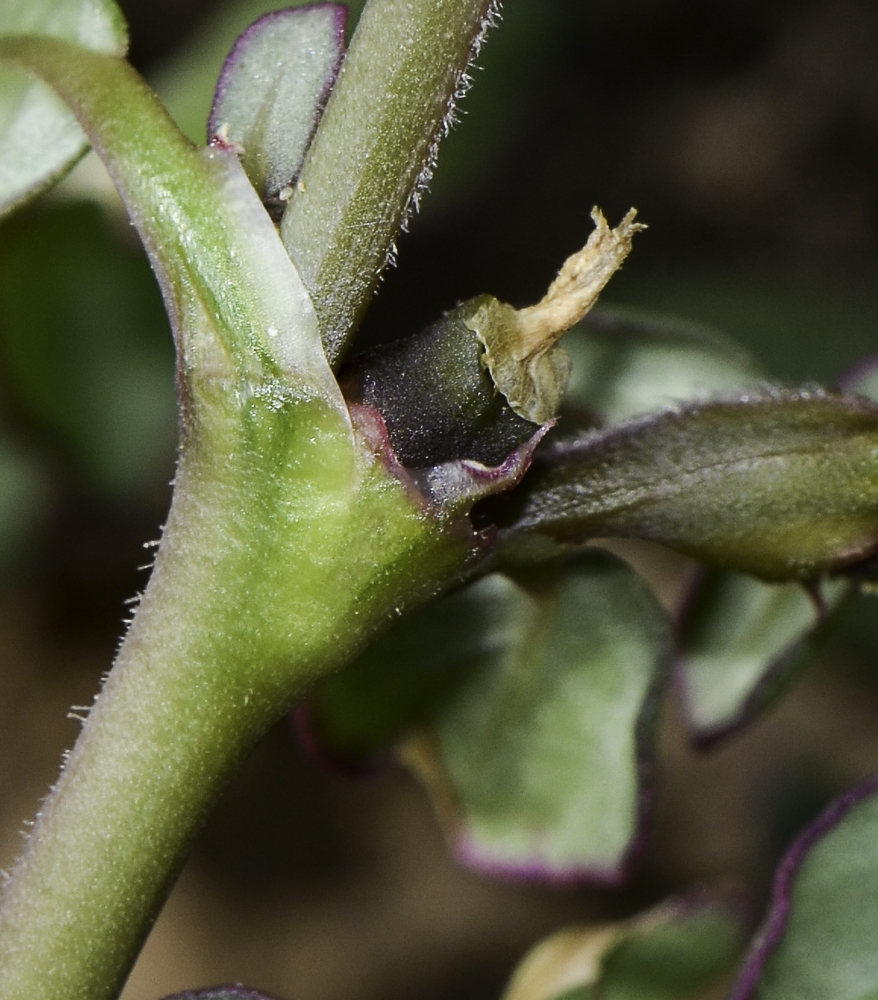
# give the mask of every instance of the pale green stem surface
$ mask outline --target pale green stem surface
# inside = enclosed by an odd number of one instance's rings
[[[308,680],[345,662],[399,607],[430,594],[465,563],[470,549],[462,537],[456,542],[376,461],[351,453],[349,436],[332,411],[306,404],[313,422],[297,434],[289,425],[302,422],[296,407],[278,416],[267,404],[213,423],[205,441],[190,437],[178,475],[174,502],[156,569],[117,662],[4,895],[0,918],[0,995],[5,1000],[106,1000],[116,995],[199,826],[241,758],[272,723],[300,697]]]
[[[401,609],[427,598],[458,577],[476,554],[470,525],[429,505],[385,465],[380,428],[351,421],[320,348],[316,317],[281,244],[234,160],[200,152],[179,135],[155,99],[126,63],[52,39],[0,39],[0,56],[44,78],[69,103],[111,170],[151,253],[176,330],[184,408],[184,436],[171,513],[149,586],[112,672],[5,888],[0,913],[0,999],[7,1000],[109,1000],[117,994],[201,823],[241,758],[272,723],[300,697],[309,680],[344,663]]]
[[[371,0],[361,17],[341,71],[304,164],[299,182],[282,220],[281,236],[315,303],[329,362],[338,362],[359,325],[416,191],[428,178],[438,141],[449,124],[453,101],[487,21],[493,0]]]

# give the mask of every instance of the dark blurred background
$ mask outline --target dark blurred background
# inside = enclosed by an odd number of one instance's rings
[[[511,0],[483,53],[458,127],[442,148],[430,197],[399,242],[399,265],[387,272],[363,331],[364,343],[415,331],[461,299],[487,291],[520,307],[539,299],[563,259],[585,242],[594,203],[614,222],[633,204],[649,227],[604,300],[702,320],[741,340],[779,381],[829,383],[863,356],[878,350],[878,6],[868,1],[746,0],[733,6],[662,0]],[[323,773],[301,758],[284,726],[275,730],[242,773],[204,834],[125,994],[125,1000],[153,1000],[166,991],[237,979],[299,1000],[471,1000],[496,997],[523,949],[566,922],[620,917],[693,885],[733,886],[751,893],[757,913],[777,857],[796,830],[834,793],[878,766],[875,598],[862,597],[839,626],[818,660],[775,712],[738,740],[702,758],[688,749],[669,703],[653,841],[630,885],[621,892],[505,885],[462,871],[448,860],[424,796],[411,779],[391,769],[365,783]],[[95,163],[86,161],[58,191],[0,226],[0,866],[17,853],[22,819],[33,814],[79,724],[66,718],[70,705],[88,705],[111,659],[129,598],[145,585],[148,551],[167,510],[175,440],[172,348],[151,274]],[[198,133],[223,51],[260,8],[252,3],[218,6],[192,0],[126,0],[134,62],[158,87],[190,132]],[[665,599],[673,601],[679,565],[654,558]]]

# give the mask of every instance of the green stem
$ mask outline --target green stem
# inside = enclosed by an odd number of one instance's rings
[[[297,189],[282,219],[282,238],[314,301],[329,362],[337,364],[361,321],[416,190],[428,178],[438,140],[448,123],[454,99],[489,16],[493,0],[370,0],[359,22],[340,77],[335,86],[306,159]]]
[[[312,303],[235,156],[198,149],[183,136],[149,87],[124,59],[88,50],[58,39],[39,36],[0,36],[0,58],[47,82],[70,108],[110,173],[143,240],[161,287],[175,334],[184,390],[200,370],[227,368],[228,377],[247,381],[251,376],[273,372],[304,395],[319,394],[343,409],[341,398],[323,354]]]
[[[191,436],[178,473],[174,502],[153,577],[108,681],[13,873],[0,910],[0,995],[5,1000],[110,1000],[121,986],[194,836],[235,767],[265,730],[297,700],[311,679],[344,663],[404,604],[429,594],[461,568],[470,553],[464,538],[457,541],[376,464],[359,458],[343,472],[346,437],[331,410],[301,434],[266,435],[259,431],[280,425],[269,404],[243,420],[214,421],[208,441]],[[336,472],[319,472],[328,461]]]
[[[107,1000],[116,995],[198,828],[234,769],[261,734],[299,698],[310,680],[341,665],[406,606],[427,598],[459,576],[474,556],[475,540],[467,524],[427,504],[385,465],[380,429],[352,422],[322,353],[313,308],[276,234],[233,158],[199,152],[181,138],[141,81],[123,62],[54,39],[0,39],[0,55],[48,81],[73,109],[110,168],[152,255],[176,327],[186,419],[174,499],[155,570],[113,670],[5,888],[0,913],[0,997],[9,1000]]]

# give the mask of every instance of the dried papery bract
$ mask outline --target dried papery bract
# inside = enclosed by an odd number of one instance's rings
[[[631,209],[617,228],[611,230],[599,208],[593,208],[592,217],[596,227],[584,248],[568,258],[543,299],[535,305],[519,310],[502,303],[486,305],[469,322],[485,348],[485,363],[496,385],[516,413],[535,423],[542,423],[556,415],[569,378],[570,364],[568,356],[555,347],[560,337],[588,313],[609,280],[630,252],[633,234],[647,227],[635,221],[636,209]]]

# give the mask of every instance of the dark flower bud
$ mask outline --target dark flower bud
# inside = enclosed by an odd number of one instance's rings
[[[645,227],[634,221],[634,210],[612,231],[598,210],[592,212],[596,227],[584,249],[569,258],[542,301],[520,311],[486,294],[465,302],[417,335],[364,353],[341,374],[342,387],[349,402],[372,406],[383,415],[393,449],[403,466],[421,468],[459,459],[469,459],[496,466],[556,415],[569,378],[570,360],[556,341],[586,314],[609,279],[630,251],[632,233]]]

